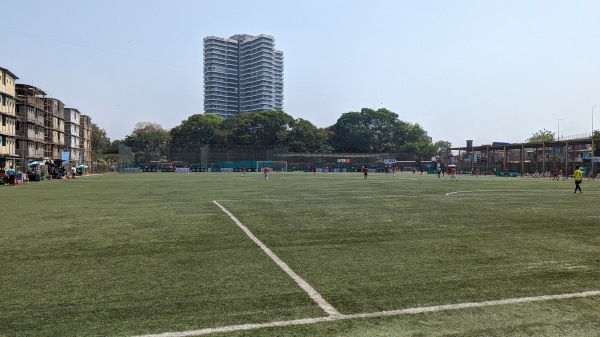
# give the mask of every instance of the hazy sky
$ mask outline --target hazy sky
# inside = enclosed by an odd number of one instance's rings
[[[101,1],[30,0],[26,1],[5,1],[2,6],[0,66],[8,69],[19,77],[18,83],[32,84],[88,116],[113,139],[123,139],[139,121],[152,121],[170,129],[194,114],[203,113],[203,38],[207,36],[228,37],[235,34],[267,34],[275,37],[277,49],[284,52],[284,111],[295,118],[305,118],[320,127],[330,126],[345,112],[384,107],[398,114],[401,120],[421,125],[435,141],[446,140],[457,146],[465,146],[465,139],[473,139],[475,145],[488,144],[494,141],[523,142],[538,130],[546,129],[566,136],[590,131],[592,126],[592,106],[596,104],[594,128],[600,130],[600,1],[507,0],[437,1],[273,0]]]

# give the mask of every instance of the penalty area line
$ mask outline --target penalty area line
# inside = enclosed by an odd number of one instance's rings
[[[307,282],[297,274],[283,261],[274,253],[261,241],[229,211],[216,201],[213,201],[216,205],[232,219],[246,234],[253,241],[282,269],[330,316],[338,316],[341,314],[330,304]]]
[[[442,305],[437,306],[419,307],[396,310],[357,314],[344,315],[340,314],[323,317],[299,319],[284,321],[278,321],[267,323],[255,323],[227,326],[215,328],[208,328],[190,331],[176,332],[171,332],[149,335],[141,335],[135,337],[186,337],[226,332],[251,330],[263,328],[313,324],[323,322],[328,322],[351,319],[373,318],[416,314],[473,308],[487,307],[513,304],[566,299],[593,297],[600,296],[600,291],[588,291],[586,292],[552,295],[547,295],[499,300]]]

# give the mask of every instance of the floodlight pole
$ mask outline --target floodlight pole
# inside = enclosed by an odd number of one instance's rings
[[[563,119],[558,119],[558,124],[557,137],[557,141],[561,140],[560,139],[560,120],[561,120]]]

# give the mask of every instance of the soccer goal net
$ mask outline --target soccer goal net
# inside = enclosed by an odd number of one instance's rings
[[[265,166],[269,167],[270,170],[274,172],[287,172],[288,164],[287,166],[287,161],[257,161],[256,164],[256,168],[257,172],[261,172],[263,171]]]

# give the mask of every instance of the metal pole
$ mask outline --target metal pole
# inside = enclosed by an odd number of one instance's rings
[[[593,139],[594,129],[594,109],[596,105],[592,106],[592,123],[591,128],[592,126],[591,134],[592,132],[592,137]]]
[[[592,121],[591,138],[590,136],[591,142],[591,157],[593,158],[595,153],[594,145],[594,125],[593,127],[594,121],[594,109],[596,105],[595,105],[593,106],[592,107]],[[595,164],[592,158],[591,169],[592,177],[595,178]]]

